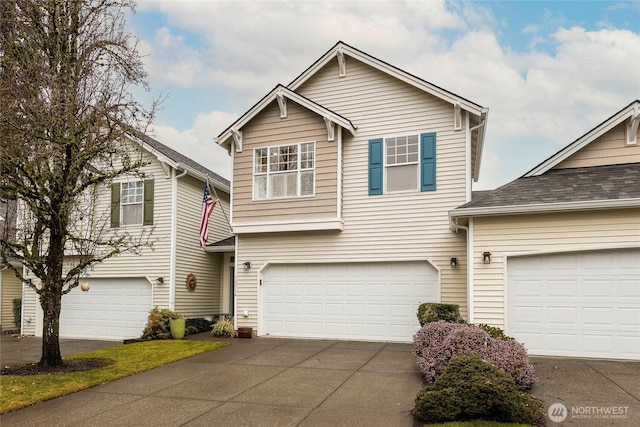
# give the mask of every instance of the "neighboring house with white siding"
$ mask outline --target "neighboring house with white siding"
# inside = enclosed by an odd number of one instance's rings
[[[103,218],[108,227],[124,234],[148,236],[151,246],[143,247],[140,254],[127,253],[116,256],[93,266],[80,281],[89,285],[89,291],[84,292],[78,287],[62,297],[60,337],[70,337],[117,340],[140,337],[150,309],[154,307],[169,308],[188,317],[209,317],[233,312],[229,296],[233,282],[229,275],[234,247],[224,247],[221,251],[209,252],[199,246],[199,228],[205,182],[207,178],[213,195],[217,193],[220,199],[209,220],[209,243],[223,241],[232,235],[223,211],[229,212],[229,182],[212,171],[155,140],[144,135],[138,138],[132,137],[132,147],[139,152],[146,164],[142,169],[145,178],[134,176],[117,178],[109,188],[97,189],[98,198],[94,206],[87,206],[88,211],[95,207],[97,218]],[[35,292],[26,286],[24,291],[22,333],[42,336],[42,311]],[[195,290],[187,289],[186,280],[191,273],[197,278]]]
[[[13,300],[21,298],[21,282],[9,268],[0,266],[0,331],[16,330],[16,326],[14,321],[13,306]],[[16,217],[16,201],[2,198],[2,194],[0,194],[0,237],[6,240],[10,240],[15,233]],[[20,268],[20,264],[15,260],[9,260],[15,267]]]
[[[415,315],[420,302],[458,303],[465,316],[467,311],[467,234],[450,231],[448,211],[471,200],[472,179],[477,181],[488,112],[485,108],[343,43],[338,43],[286,87],[278,85],[218,137],[218,143],[229,151],[233,158],[231,225],[236,236],[236,310],[238,327],[252,327],[257,335],[396,341],[409,341],[419,326]]]
[[[470,251],[473,261],[468,267],[469,321],[494,325],[505,329],[507,334],[523,342],[531,354],[634,359],[640,359],[640,135],[638,131],[640,120],[640,100],[636,100],[519,178],[493,191],[474,193],[473,201],[451,211],[452,231],[464,227],[468,230]]]

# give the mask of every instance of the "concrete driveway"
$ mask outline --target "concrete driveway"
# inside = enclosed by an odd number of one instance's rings
[[[410,344],[265,338],[233,339],[233,345],[142,373],[0,416],[1,426],[43,425],[54,426],[234,426],[419,426],[410,414],[415,397],[423,382],[412,357]],[[568,425],[581,427],[624,426],[640,426],[640,362],[611,361],[562,358],[532,357],[539,380],[531,392],[545,401],[547,407],[561,403],[566,409],[566,416],[560,424],[549,420],[548,425]],[[119,343],[74,341],[62,343],[63,354],[89,350],[88,345],[109,346]],[[34,338],[23,338],[22,346],[40,342]],[[200,334],[190,339],[212,339],[210,334]],[[2,343],[2,363],[6,365],[4,337]]]

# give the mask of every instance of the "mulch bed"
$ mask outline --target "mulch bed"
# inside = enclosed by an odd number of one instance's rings
[[[103,359],[81,359],[65,360],[62,365],[56,366],[41,366],[36,363],[27,364],[1,367],[0,375],[9,375],[24,376],[31,375],[54,374],[62,374],[85,371],[104,367],[113,363],[111,361]]]

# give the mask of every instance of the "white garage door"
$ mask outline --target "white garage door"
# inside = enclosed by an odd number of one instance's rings
[[[508,258],[507,321],[507,333],[525,344],[530,354],[635,359],[640,359],[640,250],[636,249],[595,251]]]
[[[67,338],[84,338],[114,340],[141,337],[152,302],[152,295],[151,286],[147,280],[135,278],[131,279],[123,278],[121,279],[87,279],[91,290],[84,292],[78,287],[62,297],[62,307],[60,319],[60,336]]]
[[[438,273],[428,262],[399,262],[395,263],[361,263],[282,265],[271,266],[264,272],[261,291],[263,296],[263,334],[286,337],[329,338],[408,342],[419,328],[416,313],[420,302],[438,302]]]

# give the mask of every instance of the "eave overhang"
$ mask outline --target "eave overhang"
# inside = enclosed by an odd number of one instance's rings
[[[500,206],[469,208],[459,208],[449,211],[449,215],[451,222],[458,222],[460,219],[474,217],[511,215],[568,212],[591,210],[619,209],[628,208],[640,208],[640,199],[636,198],[631,198],[627,199],[612,199],[570,202],[531,204],[504,206]]]
[[[286,117],[286,100],[290,100],[321,116],[327,124],[328,132],[330,135],[329,124],[335,124],[349,131],[352,135],[356,135],[356,127],[352,124],[350,120],[311,100],[301,95],[282,85],[277,85],[272,91],[263,98],[235,122],[218,136],[217,143],[230,152],[234,151],[238,152],[242,150],[241,144],[242,134],[241,129],[259,113],[277,99],[282,118]]]

